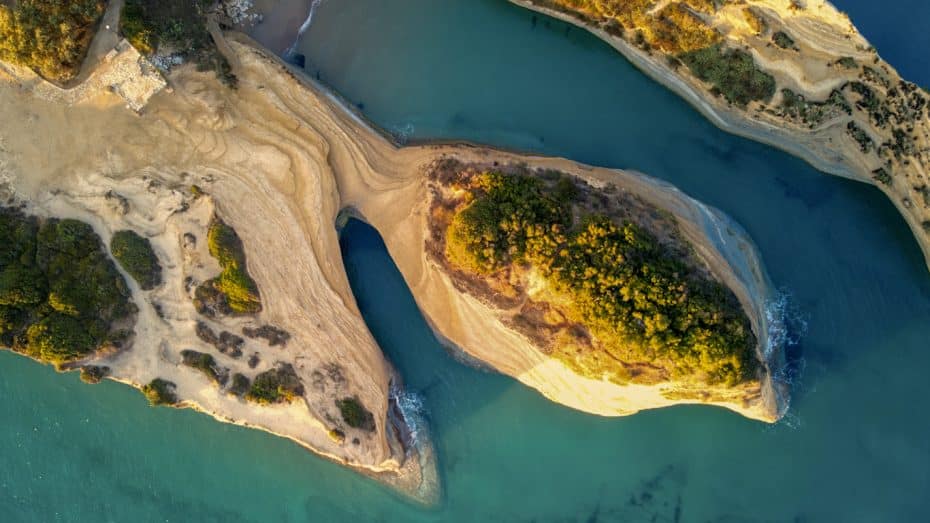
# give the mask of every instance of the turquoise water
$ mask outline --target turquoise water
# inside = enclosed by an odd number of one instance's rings
[[[646,79],[608,48],[577,30],[539,18],[495,0],[405,0],[325,1],[301,45],[310,70],[358,104],[379,124],[417,138],[460,138],[568,156],[585,162],[638,169],[666,179],[734,216],[755,237],[775,284],[791,295],[795,343],[790,350],[797,376],[789,418],[774,427],[752,422],[723,410],[704,407],[677,407],[614,420],[589,416],[555,405],[510,379],[466,368],[448,357],[429,332],[376,233],[352,221],[341,237],[346,266],[361,308],[375,336],[429,411],[445,488],[443,504],[433,511],[414,507],[372,481],[317,458],[289,442],[259,432],[221,424],[193,412],[148,408],[140,393],[112,382],[91,387],[6,352],[0,355],[0,521],[922,521],[930,508],[930,421],[927,329],[930,324],[930,275],[902,219],[876,189],[820,174],[790,156],[719,132],[682,101]]]

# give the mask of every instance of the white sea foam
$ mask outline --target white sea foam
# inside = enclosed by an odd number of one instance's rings
[[[803,358],[790,358],[791,349],[799,345],[807,330],[807,321],[793,300],[793,296],[788,290],[778,290],[773,298],[766,303],[765,314],[768,327],[768,343],[765,349],[765,357],[770,361],[774,351],[785,351],[786,358],[781,359],[780,367],[772,369],[772,379],[777,383],[794,389],[799,382],[805,365]],[[800,426],[800,418],[795,414],[789,412],[790,400],[790,394],[785,402],[783,415],[779,424],[793,428]]]
[[[410,433],[410,436],[414,445],[419,448],[421,434],[428,435],[428,422],[426,419],[426,412],[425,402],[423,396],[415,392],[401,389],[392,384],[389,393],[390,397],[397,406]]]
[[[294,41],[288,48],[284,56],[289,57],[295,53],[297,45],[301,37],[310,27],[316,10],[322,4],[323,0],[312,0],[310,8],[307,17],[299,29]]]
[[[400,145],[408,144],[410,138],[415,132],[415,126],[411,123],[407,123],[403,125],[395,125],[390,128],[390,133]]]

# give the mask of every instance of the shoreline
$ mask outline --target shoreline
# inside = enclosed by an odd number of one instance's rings
[[[567,13],[535,4],[530,0],[506,0],[515,6],[556,19],[587,31],[623,55],[631,64],[650,78],[679,96],[717,127],[726,132],[776,148],[804,161],[821,172],[874,186],[889,198],[910,229],[924,256],[926,266],[930,269],[930,240],[925,236],[921,223],[894,194],[868,176],[864,176],[856,172],[857,167],[849,165],[850,159],[843,157],[831,160],[817,150],[817,146],[812,143],[812,137],[795,136],[791,130],[783,129],[768,123],[746,117],[720,103],[717,98],[709,99],[695,86],[670,72],[668,68],[654,61],[650,55],[646,54],[626,41]]]
[[[578,163],[566,158],[454,140],[419,140],[412,144],[399,143],[392,134],[378,126],[335,90],[317,80],[241,32],[226,32],[223,36],[244,46],[283,69],[300,85],[318,97],[327,101],[335,112],[340,112],[377,137],[395,152],[426,150],[441,152],[448,151],[480,155],[494,154],[505,157],[518,157],[523,161],[536,162],[540,161],[571,165],[576,169],[569,169],[575,176],[579,172],[604,171],[639,180],[659,191],[671,192],[705,210],[715,221],[725,216],[727,224],[733,224],[752,254],[754,271],[743,275],[741,286],[748,287],[747,282],[754,280],[754,290],[746,290],[741,297],[744,308],[752,311],[751,318],[758,331],[757,356],[767,371],[762,382],[762,387],[770,405],[765,416],[753,416],[737,409],[732,409],[749,418],[769,422],[777,421],[787,408],[791,393],[786,385],[775,383],[774,378],[784,365],[784,346],[774,347],[770,356],[763,353],[769,338],[769,326],[765,309],[773,294],[770,282],[752,241],[743,228],[721,211],[695,200],[670,183],[634,170],[605,169]],[[375,228],[388,246],[390,245],[385,231],[365,215],[363,211],[351,203],[343,204],[339,212],[346,212]],[[506,374],[493,364],[471,354],[459,344],[442,335],[441,339],[494,371]],[[420,303],[413,284],[404,274],[408,286],[414,294],[420,310],[432,330],[439,332],[435,322]],[[389,246],[389,253],[400,268],[399,261]],[[682,403],[709,404],[698,400],[677,402]]]
[[[346,365],[350,379],[363,381],[366,403],[379,413],[385,400],[384,437],[357,450],[331,443],[325,436],[326,403],[334,394],[304,395],[304,405],[262,410],[226,398],[222,390],[201,387],[200,377],[180,369],[172,344],[188,345],[192,342],[190,303],[165,289],[142,295],[132,282],[128,282],[144,319],[136,324],[137,343],[119,355],[99,361],[114,368],[112,379],[139,388],[155,375],[177,381],[181,404],[224,422],[254,428],[292,440],[320,456],[346,465],[429,507],[442,498],[434,449],[428,435],[410,440],[423,446],[397,448],[415,429],[404,415],[402,426],[397,426],[398,396],[393,387],[401,378],[372,338],[360,316],[342,266],[334,224],[341,211],[356,207],[361,217],[367,208],[387,205],[396,209],[377,214],[373,225],[382,236],[432,330],[443,331],[438,318],[422,301],[397,242],[397,215],[407,204],[417,205],[421,179],[418,167],[445,154],[557,165],[580,177],[603,175],[620,186],[651,185],[656,194],[692,200],[668,183],[631,171],[599,169],[565,159],[459,142],[418,140],[418,145],[402,144],[329,89],[246,36],[235,32],[222,35],[218,47],[234,54],[232,63],[246,81],[237,92],[217,90],[215,78],[185,69],[172,78],[173,92],[156,97],[142,116],[124,114],[109,92],[74,109],[95,119],[81,127],[43,116],[30,123],[31,127],[74,135],[73,151],[87,149],[80,165],[63,173],[56,165],[38,167],[10,188],[25,190],[25,199],[45,213],[81,218],[92,224],[105,243],[111,229],[128,226],[149,234],[162,256],[174,255],[167,266],[166,281],[182,280],[192,262],[176,254],[178,236],[195,222],[201,226],[213,211],[215,193],[217,212],[243,235],[250,269],[268,301],[260,321],[277,323],[297,335],[298,357],[319,363],[320,353]],[[758,330],[759,348],[766,337],[764,308],[769,286],[759,261],[760,284],[753,289],[740,282],[742,301]],[[315,321],[338,321],[339,325],[323,328],[323,339],[335,340],[321,347],[302,347],[301,339],[321,339],[303,315],[306,305],[291,305],[293,299],[309,299],[309,304],[325,313]],[[626,415],[639,410],[596,412],[539,388],[540,372],[565,372],[552,364],[527,376],[506,372],[557,402],[595,414]],[[307,256],[308,267],[291,268],[312,279],[307,290],[274,263],[274,251]],[[36,107],[51,114],[62,113],[61,106],[45,101],[30,101],[28,93],[0,92],[0,97],[28,101],[21,106],[7,105],[5,115]],[[99,192],[108,188],[128,197],[138,211],[116,216],[104,206]],[[182,192],[193,182],[204,186],[212,197],[195,204]],[[135,132],[160,146],[156,151],[147,143],[123,143],[100,130],[120,136]],[[495,369],[494,359],[475,356],[472,346],[442,336],[458,349]],[[729,407],[751,418],[773,422],[781,413],[776,393],[775,407],[762,416]],[[157,322],[154,305],[168,298],[170,321]],[[103,173],[98,158],[119,158],[118,166]],[[261,232],[274,225],[281,227],[281,237],[264,238]],[[715,257],[727,256],[712,242],[701,242]],[[238,328],[245,320],[232,318],[216,327]],[[711,401],[672,399],[664,404],[698,403],[721,404]],[[251,165],[255,171],[243,178],[242,165]],[[762,381],[760,388],[773,388],[772,382]],[[157,191],[145,180],[151,175]]]

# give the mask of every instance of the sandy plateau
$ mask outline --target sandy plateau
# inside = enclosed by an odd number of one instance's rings
[[[38,97],[14,72],[0,70],[0,179],[6,199],[25,204],[29,212],[43,216],[72,217],[87,221],[107,243],[115,230],[130,228],[150,239],[164,269],[165,284],[145,292],[126,276],[140,310],[131,347],[116,354],[97,356],[93,363],[111,366],[113,379],[138,387],[157,377],[174,381],[183,404],[228,422],[259,428],[286,437],[322,455],[373,476],[428,504],[439,497],[438,476],[428,437],[414,438],[396,398],[403,384],[369,332],[357,308],[343,268],[335,223],[339,212],[346,208],[378,228],[426,317],[442,339],[492,367],[573,408],[603,415],[622,415],[678,403],[712,403],[754,418],[773,422],[783,412],[787,398],[773,377],[782,357],[765,312],[770,286],[752,243],[735,223],[664,183],[636,173],[591,168],[561,159],[523,157],[500,151],[463,146],[396,147],[323,90],[291,72],[285,64],[244,37],[233,34],[228,43],[239,88],[225,89],[210,75],[182,67],[171,75],[170,88],[155,95],[138,115],[115,93],[103,87],[72,104]],[[424,179],[425,167],[443,156],[468,161],[524,162],[576,174],[596,185],[610,183],[674,214],[683,232],[715,276],[733,289],[752,321],[764,370],[760,380],[737,389],[709,392],[702,398],[676,399],[676,385],[622,386],[581,377],[539,352],[530,341],[503,325],[494,309],[456,291],[442,271],[427,258],[424,246],[429,195]],[[193,287],[220,272],[206,248],[206,229],[215,212],[242,237],[249,270],[260,290],[264,309],[257,316],[210,319],[198,315],[191,301]],[[240,399],[179,362],[184,348],[209,353],[225,368],[252,376],[281,362],[292,364],[306,389],[302,400],[288,405],[259,406]],[[276,325],[292,334],[285,347],[270,347],[261,340],[246,339],[241,360],[231,358],[199,340],[194,331],[199,320],[216,330],[240,333],[243,326]],[[375,414],[376,430],[368,433],[344,425],[333,400],[354,395]],[[333,427],[345,431],[344,441],[329,436]],[[255,353],[260,361],[254,370],[245,363]],[[202,188],[204,195],[193,194],[191,185]]]

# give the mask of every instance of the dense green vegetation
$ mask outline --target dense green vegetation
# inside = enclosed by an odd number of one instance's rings
[[[88,224],[74,220],[49,219],[43,223],[16,210],[0,207],[0,304],[0,344],[40,360],[58,365],[79,359],[106,345],[118,346],[128,336],[129,321],[136,310],[129,297],[125,282],[103,249],[101,241]]]
[[[776,83],[773,77],[757,67],[751,55],[741,50],[734,49],[726,50],[718,44],[704,49],[683,54],[679,57],[690,69],[697,78],[712,85],[712,93],[722,96],[728,101],[739,106],[744,106],[753,101],[769,101],[775,93]]]
[[[256,284],[248,274],[246,260],[241,241],[235,231],[218,218],[215,218],[208,231],[208,245],[210,254],[218,261],[222,269],[220,276],[204,283],[197,289],[196,296],[198,309],[202,312],[213,311],[221,313],[251,314],[259,312],[261,308],[259,292]]]
[[[454,213],[447,230],[445,255],[452,265],[472,274],[508,279],[501,271],[535,269],[561,297],[567,315],[594,335],[608,360],[627,362],[650,362],[667,367],[674,375],[694,377],[715,383],[735,384],[751,377],[755,370],[754,339],[749,322],[732,293],[720,284],[703,278],[661,246],[654,236],[632,222],[615,223],[605,216],[588,212],[574,221],[569,177],[550,184],[526,175],[489,172],[471,177],[465,184],[470,194],[464,205]]]
[[[139,284],[143,290],[150,290],[161,284],[161,273],[162,269],[148,239],[142,237],[133,231],[129,230],[121,230],[113,234],[110,246],[111,253],[120,264]]]
[[[158,378],[156,378],[142,388],[142,392],[152,406],[167,405],[174,405],[178,403],[178,399],[175,392],[176,386],[173,382]]]
[[[106,8],[103,0],[17,0],[11,9],[0,2],[0,59],[31,68],[47,79],[62,82],[72,79],[78,72],[95,31],[95,26]]]
[[[178,53],[186,59],[195,62],[200,70],[214,70],[218,77],[230,86],[235,86],[236,79],[227,60],[218,50],[206,26],[208,14],[215,0],[126,0],[121,19],[121,31],[132,44],[142,53],[151,54],[157,51]]]
[[[335,402],[337,407],[340,411],[343,420],[348,426],[370,432],[374,431],[376,427],[373,414],[363,406],[357,397],[347,397]]]
[[[293,367],[289,364],[280,364],[275,368],[261,373],[256,376],[246,396],[248,400],[261,404],[288,403],[295,400],[303,394],[303,387]]]

